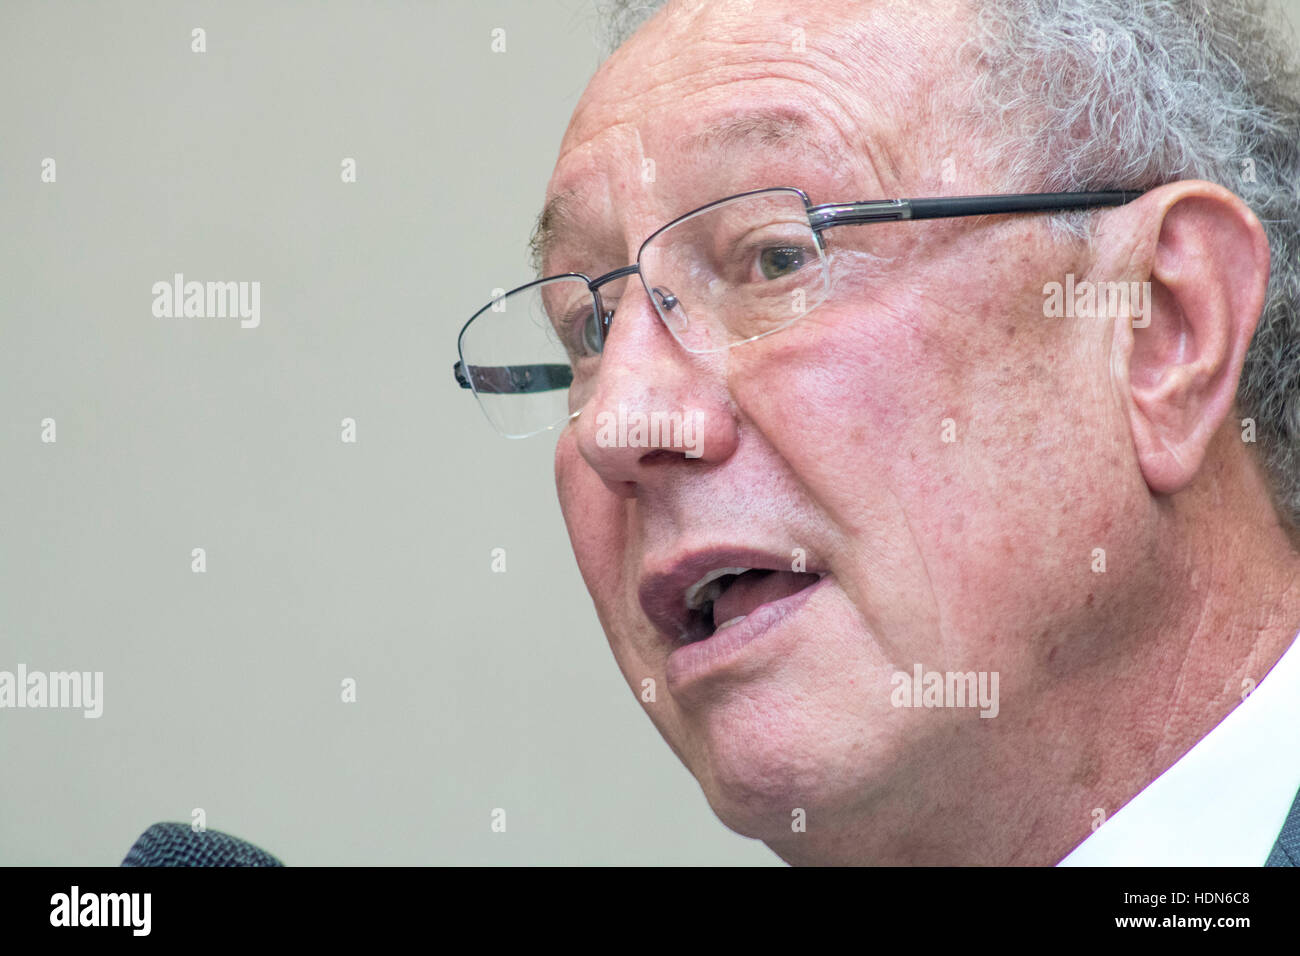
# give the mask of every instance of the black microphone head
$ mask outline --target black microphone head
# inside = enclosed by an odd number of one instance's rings
[[[128,867],[283,867],[279,860],[258,847],[224,833],[211,830],[196,831],[187,823],[157,823],[144,832],[131,848],[121,866]]]

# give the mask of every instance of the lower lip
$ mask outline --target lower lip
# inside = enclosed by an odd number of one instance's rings
[[[830,575],[825,575],[821,580],[800,591],[779,600],[760,605],[741,621],[717,632],[706,639],[678,647],[669,656],[666,667],[666,679],[670,692],[675,694],[689,685],[723,670],[737,658],[745,647],[768,633],[791,617],[820,589],[830,580]]]

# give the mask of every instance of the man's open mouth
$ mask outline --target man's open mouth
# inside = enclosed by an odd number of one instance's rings
[[[726,567],[711,571],[686,590],[685,601],[689,614],[687,631],[683,634],[683,642],[688,643],[706,639],[718,631],[739,623],[760,606],[790,596],[817,582],[821,576],[817,574],[756,568]]]
[[[786,598],[816,584],[827,573],[818,569],[807,571],[787,570],[790,562],[781,555],[738,549],[733,551],[698,552],[679,559],[665,571],[647,574],[640,589],[641,606],[661,632],[680,644],[702,642],[720,631],[738,624],[760,607]]]

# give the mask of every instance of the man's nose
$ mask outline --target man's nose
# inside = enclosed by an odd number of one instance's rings
[[[739,440],[735,408],[727,386],[728,351],[690,354],[674,339],[655,310],[642,285],[635,278],[630,281],[610,325],[592,393],[574,424],[579,452],[615,493],[632,496],[638,485],[665,474],[665,466],[679,468],[721,463],[733,454]]]

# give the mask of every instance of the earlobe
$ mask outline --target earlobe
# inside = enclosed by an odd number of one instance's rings
[[[1148,313],[1142,322],[1133,322],[1128,372],[1131,429],[1143,476],[1152,492],[1167,495],[1183,490],[1200,470],[1213,437],[1231,411],[1244,359],[1264,304],[1268,284],[1269,249],[1263,226],[1245,203],[1226,189],[1206,182],[1190,181],[1163,186],[1142,198],[1150,204],[1139,228],[1152,229],[1156,241],[1147,244],[1149,262],[1141,264],[1149,276]]]

